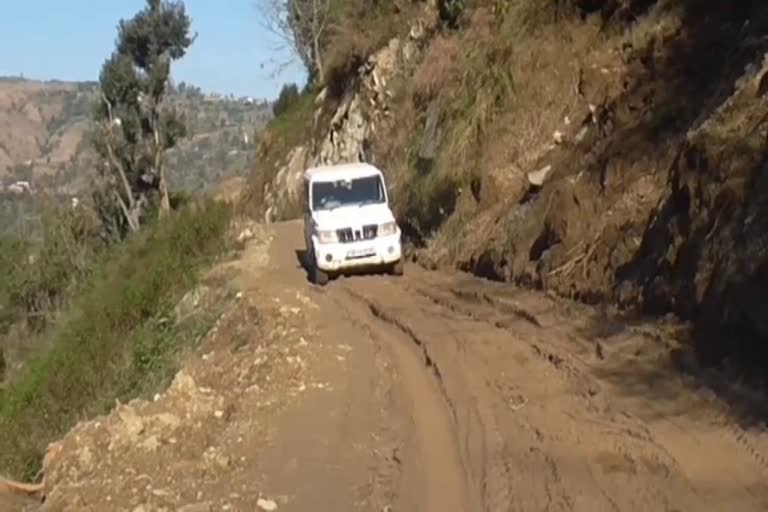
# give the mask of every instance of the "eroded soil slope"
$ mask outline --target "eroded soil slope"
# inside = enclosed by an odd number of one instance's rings
[[[550,291],[590,303],[611,303],[660,315],[672,312],[694,324],[693,337],[701,362],[746,366],[762,379],[767,362],[765,314],[768,306],[760,293],[768,286],[766,146],[768,139],[768,13],[763,2],[751,1],[729,4],[680,0],[671,2],[632,2],[637,19],[612,29],[624,33],[606,52],[590,56],[573,87],[587,101],[579,106],[584,113],[568,113],[575,123],[558,126],[554,145],[525,170],[547,169],[543,186],[530,189],[528,194],[498,194],[493,180],[483,178],[477,183],[479,203],[452,221],[437,248],[442,260],[484,276]],[[497,194],[493,202],[482,204],[485,187]],[[641,5],[654,5],[646,14]],[[562,95],[569,98],[572,91],[563,89]]]
[[[82,424],[50,449],[45,471],[46,510],[126,510],[131,512],[169,510],[337,510],[460,511],[555,510],[570,511],[725,510],[756,511],[768,508],[768,437],[761,430],[738,422],[718,402],[683,377],[680,369],[694,364],[676,353],[675,324],[625,324],[599,314],[596,310],[548,296],[460,275],[434,273],[408,267],[404,278],[373,276],[338,279],[322,289],[308,285],[296,255],[302,241],[299,223],[270,225],[270,237],[251,242],[242,260],[228,269],[241,294],[168,390],[153,401],[124,404],[108,417]]]
[[[299,213],[301,172],[310,165],[361,160],[376,164],[386,173],[396,217],[426,265],[437,268],[459,268],[484,277],[554,293],[591,304],[601,303],[660,316],[671,313],[694,324],[693,341],[700,361],[764,380],[768,359],[768,306],[763,292],[768,286],[768,37],[768,10],[764,1],[664,0],[467,1],[357,2],[359,10],[341,19],[327,45],[328,78],[321,91],[309,91],[290,113],[272,123],[258,149],[258,165],[251,177],[251,204],[269,220],[283,220]]]

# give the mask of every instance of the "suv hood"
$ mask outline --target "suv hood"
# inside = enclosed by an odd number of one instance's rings
[[[357,205],[340,207],[333,210],[326,210],[316,211],[312,213],[312,218],[319,229],[328,230],[334,230],[343,228],[373,224],[380,224],[395,221],[394,216],[391,210],[387,204],[370,204],[362,206]]]

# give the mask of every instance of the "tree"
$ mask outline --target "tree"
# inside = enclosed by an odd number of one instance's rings
[[[326,79],[322,55],[324,41],[330,22],[332,0],[257,0],[257,5],[269,29],[285,42],[300,59],[308,72],[311,81],[315,78],[322,82]]]
[[[273,116],[278,117],[289,109],[292,105],[296,103],[300,97],[300,93],[297,84],[287,84],[283,86],[277,99],[273,105]]]
[[[148,208],[156,202],[161,218],[171,209],[164,157],[164,153],[186,135],[186,126],[175,110],[165,106],[164,101],[170,82],[171,63],[183,57],[197,36],[190,35],[191,22],[181,1],[159,0],[147,0],[145,7],[129,20],[120,20],[115,50],[103,64],[99,79],[100,96],[93,114],[97,127],[93,142],[101,161],[100,174],[103,179],[100,202],[102,215],[117,215],[119,219],[103,219],[123,231],[138,231]]]

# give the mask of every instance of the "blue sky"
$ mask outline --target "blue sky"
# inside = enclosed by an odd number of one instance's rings
[[[112,51],[116,35],[116,27],[120,18],[129,18],[145,5],[145,0],[28,0],[24,1],[5,1],[0,16],[0,31],[4,41],[0,56],[0,74],[38,79],[83,80],[97,80],[101,65]],[[174,79],[196,85],[207,91],[252,96],[256,98],[275,98],[282,84],[288,82],[303,83],[304,75],[297,60],[275,77],[276,62],[288,62],[290,58],[280,41],[263,26],[254,0],[186,0],[185,4],[198,37],[185,58],[175,64],[173,71]]]

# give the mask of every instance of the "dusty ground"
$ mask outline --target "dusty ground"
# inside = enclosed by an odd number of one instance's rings
[[[308,285],[295,253],[302,241],[298,223],[273,225],[271,244],[257,236],[234,267],[241,294],[197,353],[191,355],[170,389],[154,401],[122,405],[110,416],[80,425],[52,450],[46,469],[47,510],[148,512],[164,510],[409,511],[677,511],[768,510],[768,436],[760,429],[738,425],[718,402],[683,378],[678,368],[687,358],[676,358],[671,325],[627,325],[609,320],[592,309],[464,276],[432,273],[408,266],[405,278],[375,276],[340,279],[321,289]]]

